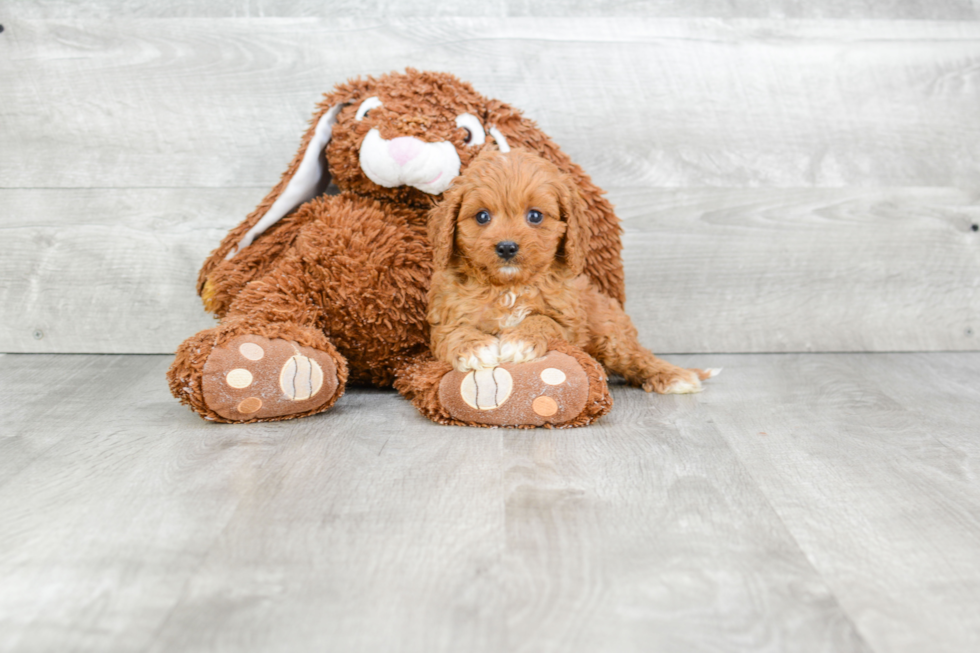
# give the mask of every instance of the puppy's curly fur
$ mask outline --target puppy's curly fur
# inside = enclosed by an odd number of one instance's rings
[[[507,153],[487,149],[479,155],[445,195],[444,201],[430,213],[428,227],[434,254],[434,273],[430,290],[428,315],[433,355],[462,371],[492,367],[503,362],[524,362],[545,355],[550,340],[559,339],[583,349],[611,371],[649,392],[682,393],[701,391],[701,380],[714,376],[714,370],[683,369],[657,358],[639,343],[634,325],[618,300],[599,291],[585,274],[589,236],[581,197],[574,182],[549,161],[526,150],[515,149]]]

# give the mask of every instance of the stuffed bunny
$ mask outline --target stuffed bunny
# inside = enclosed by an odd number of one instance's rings
[[[519,426],[576,426],[590,423],[612,407],[603,370],[584,352],[560,342],[541,360],[501,366],[491,376],[459,373],[430,356],[426,298],[432,271],[432,251],[426,233],[426,216],[452,182],[485,146],[507,151],[514,145],[533,150],[573,177],[583,197],[590,236],[586,272],[600,291],[621,303],[625,302],[619,221],[598,187],[533,123],[507,104],[484,97],[449,73],[408,71],[348,81],[324,96],[294,158],[281,180],[251,214],[225,237],[200,270],[198,289],[207,310],[219,317],[220,325],[198,333],[180,345],[168,374],[171,393],[206,419],[222,422],[270,421],[305,416],[328,410],[343,393],[347,383],[396,388],[432,420],[450,424]],[[562,383],[541,383],[541,370],[555,370],[544,376]],[[478,392],[488,383],[495,386],[494,393]],[[531,401],[546,394],[554,401]]]

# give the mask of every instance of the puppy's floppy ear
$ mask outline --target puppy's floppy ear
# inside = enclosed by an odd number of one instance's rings
[[[433,262],[435,270],[442,270],[448,267],[454,251],[457,219],[461,206],[464,190],[459,186],[454,186],[443,194],[443,199],[429,212],[427,225],[429,240],[433,250]]]
[[[577,275],[585,272],[586,260],[589,250],[590,236],[585,203],[577,186],[568,175],[563,174],[556,186],[561,217],[566,224],[566,230],[558,251],[558,257],[564,261],[565,265]]]
[[[585,271],[603,293],[625,303],[625,287],[621,253],[621,228],[612,206],[603,195],[603,191],[594,185],[588,175],[576,164],[531,120],[525,117],[515,108],[498,100],[488,100],[484,121],[488,127],[495,127],[507,141],[511,149],[524,148],[536,153],[551,161],[562,171],[571,176],[582,198],[586,223],[583,235],[587,239],[589,264]]]

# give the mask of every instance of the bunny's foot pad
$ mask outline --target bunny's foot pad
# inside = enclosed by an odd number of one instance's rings
[[[203,369],[202,387],[205,401],[208,407],[220,416],[233,421],[246,421],[275,418],[312,411],[337,398],[339,384],[336,364],[328,353],[282,339],[243,335],[214,348]]]
[[[587,373],[575,358],[559,351],[551,351],[539,360],[521,363],[504,363],[497,367],[467,372],[453,371],[446,374],[440,382],[439,399],[445,409],[455,421],[484,425],[505,426],[559,426],[571,423],[584,412],[590,396],[590,383]]]

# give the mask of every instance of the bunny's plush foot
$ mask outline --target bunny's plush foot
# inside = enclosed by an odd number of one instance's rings
[[[345,361],[322,335],[315,346],[306,346],[285,337],[267,337],[262,335],[225,333],[219,327],[201,333],[185,342],[178,351],[175,361],[168,374],[172,393],[206,419],[225,422],[262,421],[284,419],[317,413],[329,408],[343,393],[347,373]],[[306,328],[289,325],[302,330]]]
[[[469,371],[455,371],[447,364],[432,360],[418,363],[399,377],[395,387],[408,397],[424,415],[437,422],[454,425],[565,428],[590,424],[608,411],[612,404],[602,367],[584,352],[563,342],[553,341],[546,355],[533,361],[518,363],[503,363],[495,367]]]

